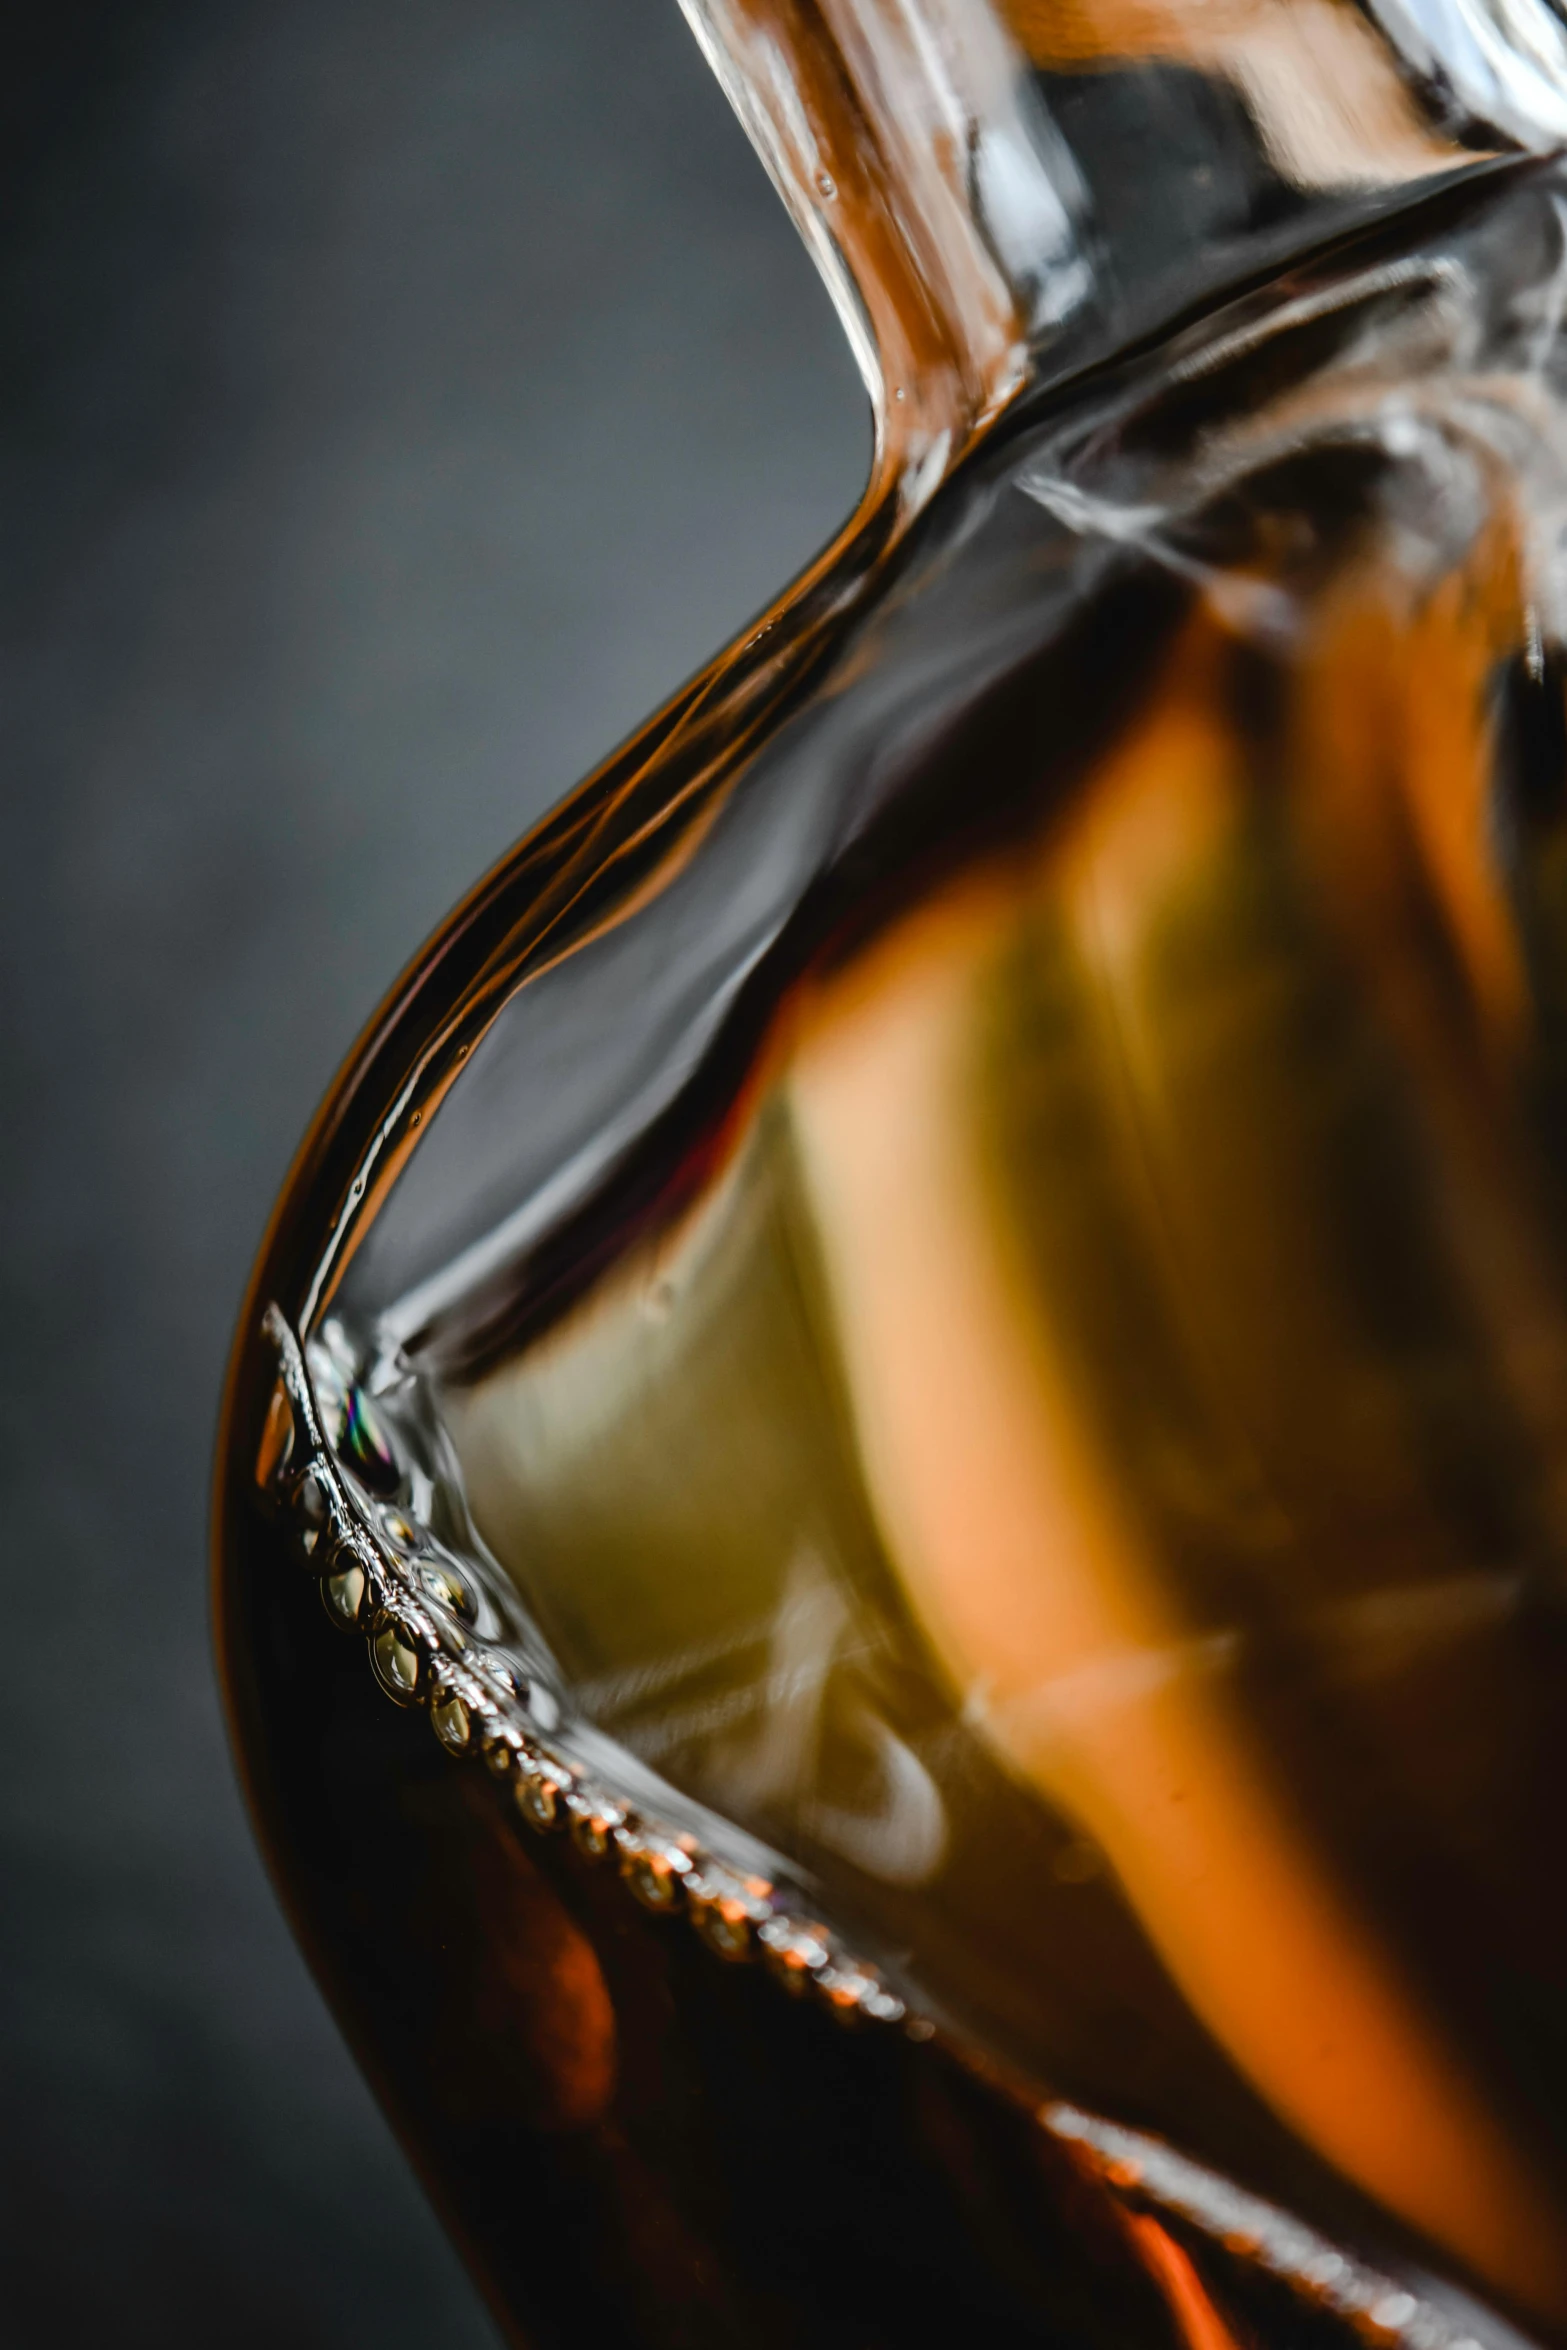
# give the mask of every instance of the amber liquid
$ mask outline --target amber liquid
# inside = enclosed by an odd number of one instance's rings
[[[236,1721],[257,1807],[315,1964],[435,2194],[518,2338],[623,2343],[1234,2342],[1344,2335],[1429,2346],[1567,2326],[1567,1919],[1554,1833],[1567,1713],[1561,921],[1567,726],[1532,518],[1554,508],[1553,398],[1537,352],[1548,186],[1526,173],[1362,246],[989,442],[870,591],[789,624],[770,680],[626,755],[465,912],[336,1099],[286,1206],[256,1291],[357,1355],[393,1459],[427,1441],[441,1537],[527,1617],[566,1715],[773,1854],[904,1991],[922,2035],[841,2024],[630,1901],[613,1867],[522,1826],[503,1789],[385,1701],[257,1503],[253,1471],[276,1362],[246,1334],[230,1406],[221,1625]],[[356,1180],[367,1219],[328,1280],[317,1269]],[[396,1187],[353,1173],[400,1118]]]

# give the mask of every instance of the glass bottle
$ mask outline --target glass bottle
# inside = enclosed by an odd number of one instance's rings
[[[687,0],[687,14],[831,285],[875,404],[876,460],[861,508],[808,573],[474,890],[387,999],[304,1142],[243,1310],[225,1411],[217,1500],[219,1650],[256,1823],[324,1989],[502,2320],[520,2341],[665,2345],[1362,2342],[1438,2350],[1567,2336],[1567,1899],[1556,1815],[1567,1774],[1567,758],[1563,650],[1567,34],[1542,0]]]

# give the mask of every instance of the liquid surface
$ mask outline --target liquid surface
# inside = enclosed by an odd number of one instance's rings
[[[659,752],[679,781],[640,812],[633,778],[570,806],[462,935],[479,941],[439,1020],[411,995],[279,1246],[279,1302],[302,1329],[322,1417],[367,1516],[455,1582],[469,1636],[513,1658],[557,1740],[743,1870],[783,1871],[920,2015],[1104,2156],[1158,2146],[1325,2242],[1416,2288],[1358,2325],[1392,2340],[1443,2305],[1455,2330],[1567,2337],[1567,1909],[1557,1827],[1567,1742],[1566,724],[1562,670],[1567,184],[1532,165],[1433,201],[1137,359],[1018,412],[958,474],[870,587],[845,592]],[[1223,2298],[1177,2233],[1125,2240],[1178,2339],[1227,2341]]]

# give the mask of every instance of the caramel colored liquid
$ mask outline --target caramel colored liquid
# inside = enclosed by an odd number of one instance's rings
[[[1550,180],[1525,173],[1307,274],[987,443],[874,589],[787,650],[764,725],[739,696],[718,755],[633,825],[636,778],[612,772],[459,921],[323,1128],[260,1278],[308,1340],[363,1524],[479,1593],[460,1637],[518,1656],[560,1750],[737,1870],[784,1881],[896,1987],[899,2022],[852,2030],[630,1902],[612,1867],[520,1825],[504,1790],[384,1702],[250,1498],[274,1358],[244,1351],[232,1406],[224,1648],[258,1806],[332,1995],[501,2308],[546,2341],[905,2344],[960,2338],[1220,2346],[1352,2333],[1422,2349],[1567,2326],[1567,1926],[1555,1824],[1567,1714],[1561,882],[1567,751],[1551,570],[1560,429],[1545,312],[1561,243]]]

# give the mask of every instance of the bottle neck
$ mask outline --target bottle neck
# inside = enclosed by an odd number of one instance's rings
[[[1500,152],[1544,150],[1567,140],[1567,36],[1548,1],[1356,0],[681,0],[682,7],[805,238],[834,297],[869,388],[877,432],[872,492],[916,512],[968,444],[1029,380],[1056,372],[1402,201],[1417,185]]]
[[[1071,178],[1028,102],[1027,76],[1018,49],[986,0],[680,0],[686,15],[815,258],[841,316],[871,396],[877,432],[872,495],[891,490],[915,510],[972,437],[1009,402],[1029,374],[1031,341],[1039,327],[1070,314],[1087,290],[1088,272],[1079,244]]]

